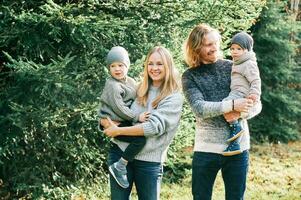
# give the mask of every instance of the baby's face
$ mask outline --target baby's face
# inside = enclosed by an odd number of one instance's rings
[[[247,49],[243,49],[242,47],[237,44],[232,44],[230,48],[230,52],[232,57],[234,61],[238,60],[241,56],[247,52],[249,51]]]
[[[116,62],[112,63],[109,67],[111,76],[116,79],[119,80],[121,80],[125,78],[127,74],[128,70],[128,67],[124,64],[120,62]]]

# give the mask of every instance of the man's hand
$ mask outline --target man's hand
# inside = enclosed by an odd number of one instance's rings
[[[120,130],[118,129],[120,129],[108,116],[106,120],[108,120],[104,123],[107,123],[105,124],[109,126],[105,127],[104,133],[109,137],[115,137],[119,135],[120,134]]]
[[[259,101],[259,96],[254,94],[251,94],[247,96],[248,99],[252,99],[254,103]]]
[[[234,102],[234,110],[240,112],[248,112],[248,111],[253,105],[253,101],[254,100],[245,98],[241,98],[239,99],[235,99]]]
[[[230,122],[236,120],[240,118],[240,112],[234,111],[230,111],[232,112],[226,113],[225,112],[224,117],[227,122]]]

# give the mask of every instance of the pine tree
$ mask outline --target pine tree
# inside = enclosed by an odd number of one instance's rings
[[[267,6],[263,11],[260,17],[260,21],[254,26],[254,36],[255,42],[254,49],[258,58],[258,63],[261,73],[262,83],[262,97],[263,109],[260,115],[252,121],[252,128],[255,138],[261,140],[266,140],[275,142],[280,141],[286,142],[300,138],[300,134],[298,128],[301,116],[301,94],[300,89],[301,81],[300,66],[297,65],[296,61],[297,45],[300,41],[297,34],[300,33],[301,27],[300,22],[295,21],[290,14],[286,12],[287,6],[285,2],[275,1],[270,1]]]

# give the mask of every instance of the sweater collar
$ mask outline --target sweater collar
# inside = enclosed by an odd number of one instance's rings
[[[241,56],[238,60],[234,61],[234,64],[237,65],[242,63],[248,60],[251,60],[256,61],[256,56],[254,52],[253,51],[249,51],[247,52]]]
[[[194,71],[194,70],[199,71],[199,70],[202,71],[211,71],[216,68],[221,64],[223,63],[222,60],[223,59],[218,59],[216,62],[207,64],[202,64],[196,67],[192,68],[189,68]]]
[[[126,84],[128,80],[128,76],[126,76],[122,79],[115,79],[112,75],[111,78],[117,81],[125,84],[125,82]]]
[[[160,87],[156,87],[152,85],[150,85],[149,90],[152,91],[159,91],[160,89]]]

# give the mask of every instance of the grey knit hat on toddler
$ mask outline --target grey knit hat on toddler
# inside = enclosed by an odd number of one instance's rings
[[[110,65],[115,62],[120,62],[124,64],[125,64],[126,67],[129,67],[130,65],[130,60],[128,54],[128,53],[125,48],[124,48],[120,46],[114,46],[116,47],[112,47],[108,54],[106,58],[106,62],[108,69]]]
[[[240,46],[244,49],[248,49],[246,50],[251,51],[253,48],[253,39],[250,35],[245,32],[240,32],[236,34],[235,34],[231,40],[231,45],[234,44],[236,44]]]

